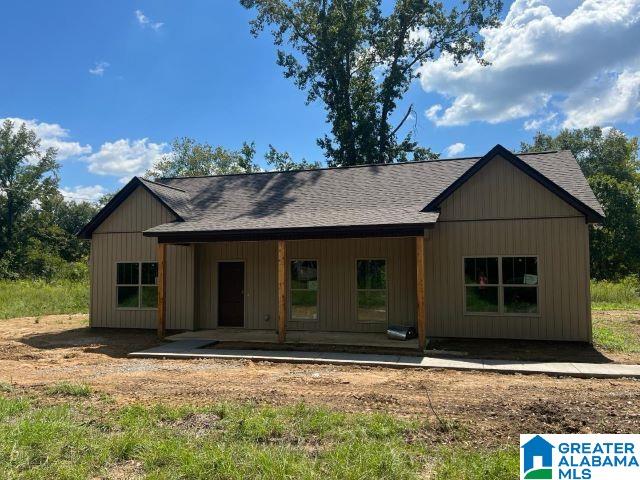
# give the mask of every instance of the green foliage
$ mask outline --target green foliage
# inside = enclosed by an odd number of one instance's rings
[[[156,179],[164,177],[197,176],[253,172],[259,169],[254,163],[255,147],[253,143],[249,144],[245,142],[239,150],[229,150],[220,146],[214,147],[207,143],[199,143],[190,137],[175,138],[171,145],[172,149],[170,154],[166,155],[149,171],[144,175]]]
[[[540,132],[536,135],[532,144],[522,143],[522,151],[561,150],[571,150],[575,156],[593,191],[605,210],[606,217],[602,225],[590,228],[591,258],[591,275],[597,279],[619,279],[632,274],[637,275],[640,270],[640,161],[638,157],[638,138],[627,138],[624,133],[614,129],[605,134],[601,128],[595,127],[585,129],[563,130],[555,138]]]
[[[591,295],[592,307],[597,310],[632,309],[640,309],[640,280],[634,276],[630,276],[618,281],[612,281],[604,280],[600,281],[594,280],[591,281]]]
[[[83,384],[65,382],[61,382],[48,387],[45,391],[50,395],[61,395],[83,397],[87,397],[91,395],[92,391],[91,387],[89,385]]]
[[[262,171],[255,161],[255,144],[244,142],[242,148],[236,151],[229,150],[219,146],[213,147],[207,143],[199,143],[192,138],[183,137],[172,142],[172,151],[167,155],[152,169],[146,172],[145,176],[156,179],[167,177],[183,177],[241,173],[250,173]],[[273,171],[313,169],[323,166],[318,162],[310,162],[305,160],[295,161],[288,152],[280,152],[273,145],[269,145],[269,149],[264,158]]]
[[[70,276],[75,267],[66,267],[67,262],[86,262],[89,246],[74,235],[97,211],[97,207],[86,202],[78,203],[64,201],[58,190],[58,165],[55,160],[56,152],[53,148],[42,153],[39,139],[23,125],[18,128],[7,119],[0,128],[0,279],[33,278],[52,278]]]
[[[417,146],[410,133],[398,140],[398,132],[415,113],[412,105],[398,118],[393,117],[398,105],[414,79],[419,76],[417,66],[433,60],[443,54],[449,55],[458,63],[471,56],[480,61],[484,45],[478,34],[479,30],[497,26],[502,4],[501,0],[466,0],[461,6],[446,10],[442,4],[423,0],[398,0],[386,16],[380,0],[239,0],[243,7],[256,10],[256,17],[251,22],[251,33],[257,35],[269,26],[277,49],[277,63],[298,88],[307,90],[307,102],[323,101],[332,133],[317,140],[324,150],[330,165],[347,165],[401,161],[413,153],[413,159],[431,158],[435,155],[428,149]]]
[[[14,281],[0,280],[0,319],[14,318],[28,316],[37,316],[51,314],[64,314],[87,313],[89,301],[89,287],[87,278],[77,281],[73,280],[60,280],[52,282],[21,280]]]
[[[267,163],[273,170],[278,171],[303,170],[322,168],[322,164],[319,162],[310,162],[304,159],[300,161],[294,161],[288,152],[278,152],[273,145],[269,145],[269,150],[265,155],[265,159]]]

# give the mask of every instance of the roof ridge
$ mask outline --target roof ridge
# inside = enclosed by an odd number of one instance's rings
[[[481,156],[467,156],[463,157],[442,158],[416,161],[392,162],[388,163],[368,164],[342,166],[324,167],[312,169],[298,169],[273,171],[243,172],[208,175],[180,176],[161,177],[161,180],[178,180],[198,178],[214,178],[238,176],[263,175],[270,174],[294,173],[337,170],[343,170],[359,168],[385,167],[394,166],[453,161],[476,160],[482,158]],[[517,155],[529,155],[558,153],[558,150],[548,150],[546,151],[538,151],[517,153]]]
[[[233,173],[209,175],[184,176],[162,177],[161,180],[178,180],[196,178],[212,178],[238,176],[273,174],[311,172],[333,170],[342,170],[372,167],[383,167],[418,164],[439,162],[444,161],[449,161],[472,160],[482,158],[479,156],[470,156],[468,157],[446,158],[427,160],[399,162],[372,164],[366,164],[343,166],[325,167],[310,169],[295,169],[289,170],[267,171],[251,172]]]
[[[177,187],[161,183],[147,179],[142,177],[138,177],[141,181],[145,182],[164,187],[179,191],[183,193],[186,193],[186,191]],[[191,177],[187,177],[185,178],[189,178]]]

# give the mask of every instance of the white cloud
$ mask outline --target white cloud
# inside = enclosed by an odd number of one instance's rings
[[[63,187],[59,189],[60,193],[66,200],[73,201],[78,203],[83,201],[94,202],[98,201],[101,197],[107,193],[107,189],[100,185],[94,185],[92,186],[76,186],[72,188],[67,188]]]
[[[485,41],[485,59],[492,63],[486,68],[471,59],[456,67],[447,55],[419,68],[423,90],[437,92],[450,100],[449,105],[438,108],[431,107],[425,114],[438,126],[463,125],[473,121],[496,123],[521,118],[533,118],[533,122],[541,122],[554,112],[560,113],[566,127],[588,126],[604,122],[634,121],[639,113],[640,51],[637,47],[640,36],[640,0],[515,0],[500,28],[481,32]]]
[[[444,151],[444,152],[447,156],[452,157],[458,155],[464,151],[466,147],[465,143],[457,142],[447,147]]]
[[[93,75],[99,76],[103,76],[105,71],[110,65],[109,63],[104,61],[100,61],[95,63],[94,67],[89,69],[89,73]]]
[[[551,112],[544,116],[525,121],[524,125],[524,129],[528,131],[539,131],[543,129],[554,130],[558,128],[558,124],[556,120],[558,113],[556,112]]]
[[[157,32],[164,24],[163,22],[154,22],[148,17],[140,10],[135,10],[134,13],[138,22],[143,28],[147,27],[151,28]]]
[[[121,139],[111,142],[105,142],[98,151],[84,158],[89,163],[88,171],[101,175],[112,175],[122,177],[122,181],[127,180],[133,176],[142,174],[151,167],[166,153],[167,147],[167,143],[157,143],[149,142],[147,138],[137,140]]]
[[[72,157],[89,154],[92,150],[90,145],[82,145],[78,142],[69,141],[69,131],[58,124],[53,123],[40,122],[35,119],[27,120],[19,118],[8,118],[15,123],[15,128],[19,128],[24,124],[27,129],[34,131],[41,141],[41,147],[43,151],[51,147],[56,148],[58,152],[57,159],[62,160]],[[1,124],[5,119],[0,119]]]

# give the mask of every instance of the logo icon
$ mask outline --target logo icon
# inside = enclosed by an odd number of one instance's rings
[[[553,452],[554,446],[542,437],[540,435],[536,435],[528,441],[521,445],[522,452],[521,459],[521,464],[523,469],[522,474],[524,479],[540,479],[551,480],[553,477]]]

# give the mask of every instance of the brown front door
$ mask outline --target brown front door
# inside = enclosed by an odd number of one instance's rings
[[[218,269],[218,326],[235,327],[244,327],[244,262],[220,262]]]

